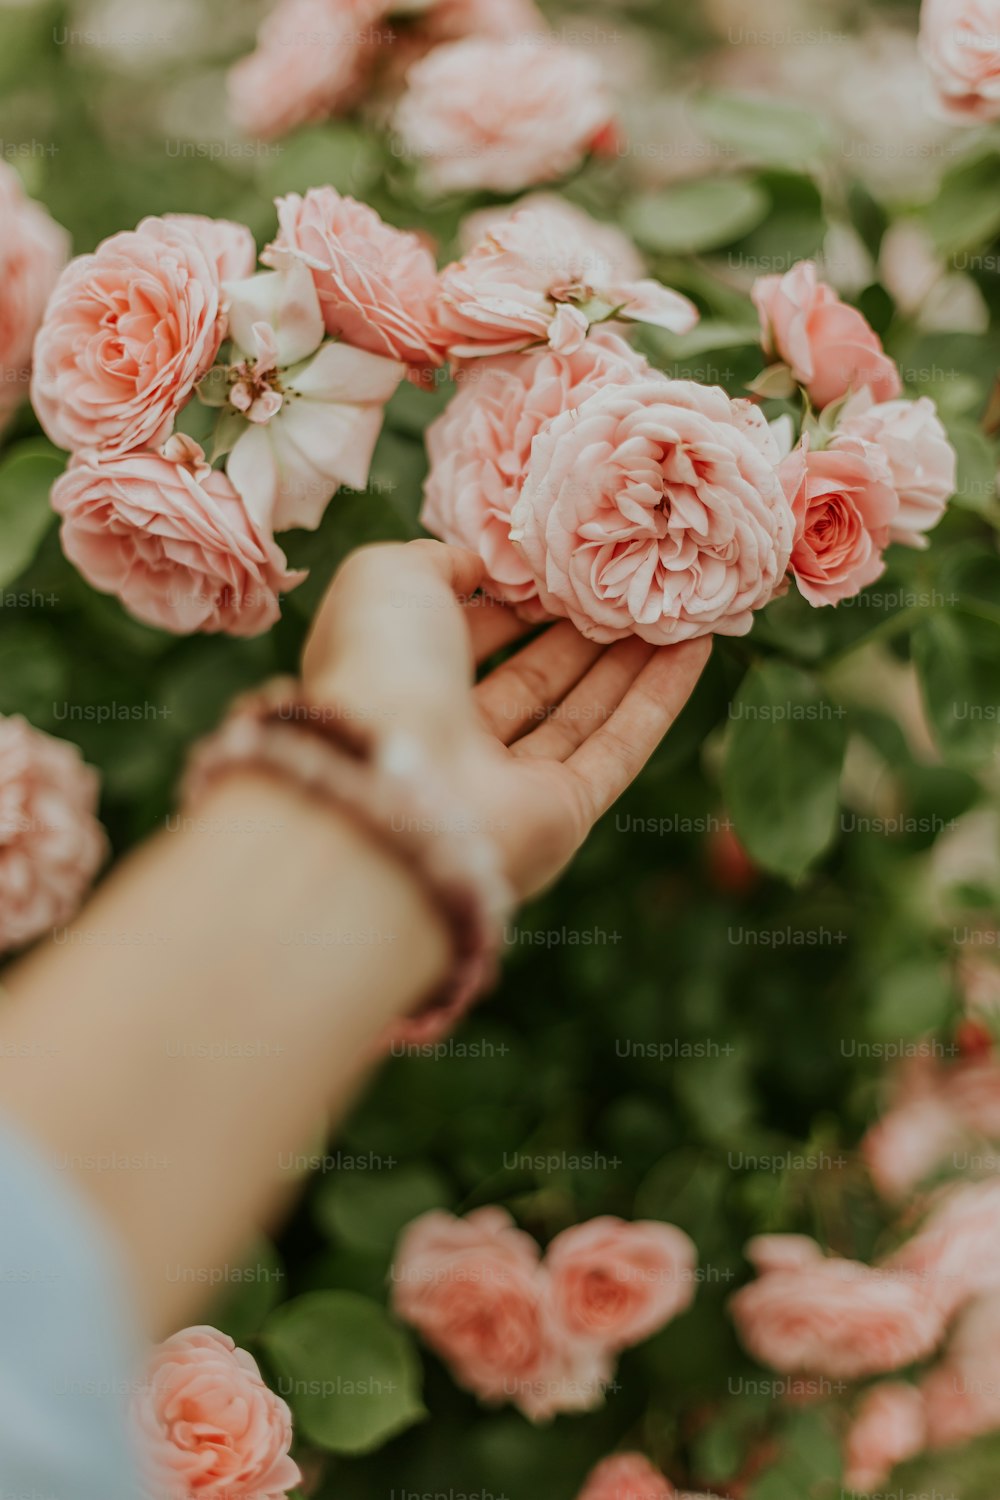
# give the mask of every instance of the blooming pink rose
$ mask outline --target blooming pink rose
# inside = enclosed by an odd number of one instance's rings
[[[133,1401],[133,1417],[148,1487],[153,1495],[179,1500],[279,1500],[302,1480],[298,1468],[288,1455],[293,1436],[289,1407],[265,1385],[254,1358],[226,1335],[210,1327],[193,1327],[171,1337],[153,1352],[142,1388]]]
[[[219,283],[246,278],[254,273],[257,260],[256,244],[250,230],[242,224],[195,214],[167,214],[162,217],[165,223],[179,225],[193,234],[214,266]]]
[[[373,50],[371,28],[386,12],[385,0],[280,0],[261,26],[256,50],[235,64],[228,76],[230,110],[239,128],[264,139],[278,138],[303,125],[318,122],[351,108],[363,91]]]
[[[295,193],[278,200],[279,234],[274,246],[264,253],[265,262],[278,264],[275,252],[289,251],[311,269],[328,332],[359,348],[418,367],[442,363],[442,337],[436,323],[437,271],[433,256],[421,237],[386,224],[373,209],[328,187],[309,190],[304,198]]]
[[[973,1298],[1000,1293],[1000,1263],[995,1252],[1000,1230],[1000,1181],[989,1180],[953,1185],[939,1194],[925,1224],[888,1262],[890,1269],[923,1285],[926,1294],[948,1317]]]
[[[103,242],[95,254],[82,256],[70,263],[57,283],[36,342],[31,396],[43,427],[55,444],[73,451],[99,447],[110,456],[163,442],[171,432],[175,416],[214,361],[225,331],[216,263],[205,251],[205,236],[183,224],[145,219],[136,231],[120,233]]]
[[[917,1388],[903,1382],[882,1382],[866,1392],[855,1415],[846,1440],[844,1488],[848,1490],[870,1492],[880,1488],[889,1477],[896,1466],[923,1452],[927,1438],[923,1397]]]
[[[624,1453],[611,1456],[593,1470],[577,1500],[675,1500],[676,1493],[671,1483],[642,1454]]]
[[[925,1376],[921,1386],[925,1407],[930,1447],[943,1448],[964,1444],[984,1434],[1000,1430],[1000,1296],[994,1295],[972,1303],[961,1318],[943,1360]]]
[[[396,125],[404,150],[420,162],[428,182],[437,192],[463,192],[487,189],[510,194],[569,175],[612,124],[616,114],[599,65],[587,52],[529,38],[513,41],[473,38],[441,45],[409,69],[406,91],[396,112]]]
[[[97,590],[117,595],[134,616],[154,626],[179,633],[224,631],[237,636],[259,635],[279,618],[278,592],[292,589],[305,575],[286,572],[285,559],[271,537],[252,521],[237,491],[224,473],[210,470],[198,448],[177,437],[166,446],[167,457],[148,450],[114,458],[85,454],[73,460],[52,489],[52,505],[62,518],[62,550]]]
[[[957,457],[931,399],[926,397],[913,401],[899,400],[875,404],[867,390],[851,398],[840,413],[831,447],[836,450],[844,437],[861,439],[878,447],[885,457],[901,506],[891,529],[891,540],[915,547],[926,547],[925,533],[937,525],[955,491],[957,480]]]
[[[618,282],[636,281],[642,278],[645,269],[642,257],[630,237],[613,223],[597,219],[574,203],[554,192],[538,191],[524,196],[510,204],[501,204],[478,210],[466,216],[460,225],[459,240],[463,255],[468,255],[486,238],[521,211],[536,211],[561,220],[578,241],[588,241],[596,263],[609,266]]]
[[[600,329],[572,355],[561,355],[547,349],[478,362],[458,372],[459,389],[443,413],[427,430],[426,439],[430,464],[421,519],[426,528],[444,541],[478,551],[487,565],[490,592],[534,619],[545,613],[539,604],[535,577],[522,555],[509,539],[512,510],[520,495],[534,439],[551,418],[575,408],[605,384],[626,384],[653,374],[643,358],[614,334]]]
[[[881,341],[858,310],[842,302],[831,287],[817,279],[815,264],[804,260],[783,275],[764,276],[756,281],[751,294],[760,315],[763,347],[768,355],[775,355],[788,364],[797,380],[805,386],[814,405],[821,408],[852,391],[867,386],[876,401],[888,401],[901,395],[901,384],[896,364],[884,353]]]
[[[943,1336],[945,1320],[931,1298],[925,1295],[915,1278],[897,1271],[874,1269],[860,1263],[812,1254],[797,1236],[788,1264],[777,1264],[772,1258],[781,1252],[771,1246],[772,1267],[736,1294],[730,1305],[741,1340],[753,1357],[763,1364],[787,1374],[803,1373],[850,1380],[897,1369],[929,1355]]]
[[[32,345],[49,296],[67,259],[69,248],[69,236],[40,205],[26,197],[16,171],[0,159],[0,355],[0,430],[27,393]]]
[[[1000,119],[1000,0],[923,0],[921,14],[920,47],[933,79],[941,106],[948,117],[960,122],[971,123]]]
[[[634,633],[658,646],[708,634],[743,635],[751,629],[753,613],[780,592],[791,551],[794,519],[776,473],[778,448],[763,416],[747,402],[733,402],[722,389],[659,378],[604,389],[547,424],[535,440],[523,490],[512,516],[512,535],[537,580],[541,604],[550,614],[568,616],[588,638],[606,643]]]
[[[0,717],[0,952],[22,946],[40,936],[47,929],[63,925],[74,916],[106,853],[107,842],[101,824],[97,821],[98,781],[96,772],[84,764],[76,747],[34,729],[21,717]]]
[[[461,1220],[442,1212],[428,1213],[410,1224],[399,1243],[392,1272],[394,1309],[450,1367],[456,1380],[483,1400],[493,1403],[512,1401],[534,1420],[542,1420],[561,1410],[583,1410],[600,1404],[610,1371],[601,1359],[562,1336],[552,1320],[549,1280],[541,1264],[539,1247],[531,1237],[515,1228],[509,1215],[499,1208],[481,1208]]]
[[[679,334],[691,330],[699,315],[688,299],[654,281],[624,277],[620,246],[609,256],[609,243],[600,225],[553,199],[526,207],[495,223],[464,258],[441,272],[439,319],[451,358],[458,359],[514,352],[544,341],[561,353],[572,353],[583,341],[591,325],[615,316],[631,321],[653,323]]]
[[[795,537],[790,566],[800,592],[814,606],[833,605],[856,595],[884,573],[883,551],[889,543],[891,527],[899,511],[899,501],[886,460],[878,448],[855,438],[844,437],[835,448],[811,452],[806,437],[778,469],[795,517]]]
[[[954,1110],[940,1094],[928,1093],[900,1103],[885,1114],[866,1134],[862,1142],[862,1152],[874,1184],[881,1195],[889,1201],[900,1202],[961,1144],[964,1132]]]
[[[560,1323],[573,1337],[591,1341],[613,1350],[623,1349],[647,1339],[688,1307],[694,1298],[697,1254],[691,1239],[676,1227],[656,1222],[628,1222],[612,1217],[600,1217],[562,1232],[549,1246],[545,1262],[551,1276],[553,1304]]]

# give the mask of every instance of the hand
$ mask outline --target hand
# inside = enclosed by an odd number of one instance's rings
[[[314,697],[331,700],[368,723],[417,737],[455,792],[456,804],[497,840],[515,893],[523,899],[547,885],[574,855],[594,825],[637,776],[686,703],[711,652],[710,638],[658,649],[634,637],[605,648],[582,637],[568,621],[555,623],[475,685],[477,665],[530,630],[511,610],[476,594],[485,574],[482,560],[474,553],[430,541],[368,547],[351,555],[337,574],[316,621],[304,655],[303,678]]]

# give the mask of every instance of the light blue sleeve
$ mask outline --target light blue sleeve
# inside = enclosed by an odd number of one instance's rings
[[[140,1494],[129,1444],[127,1409],[138,1366],[138,1342],[132,1320],[129,1281],[116,1247],[66,1171],[0,1121],[0,1495],[43,1500],[136,1500]]]

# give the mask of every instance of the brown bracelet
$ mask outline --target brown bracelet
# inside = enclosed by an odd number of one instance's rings
[[[496,844],[454,808],[417,744],[401,734],[378,739],[362,723],[333,704],[313,702],[294,679],[279,679],[238,700],[219,729],[194,749],[183,786],[184,803],[195,804],[217,777],[238,765],[274,771],[335,806],[409,869],[443,917],[452,938],[453,958],[448,980],[412,1015],[394,1026],[387,1041],[423,1044],[443,1039],[496,978],[504,927],[513,907],[513,894],[503,874]]]

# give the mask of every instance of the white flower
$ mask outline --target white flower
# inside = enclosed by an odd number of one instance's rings
[[[364,489],[383,419],[384,407],[405,375],[405,365],[326,338],[322,314],[309,269],[291,256],[277,270],[225,285],[230,302],[228,326],[236,357],[225,375],[227,414],[239,431],[227,463],[227,473],[256,522],[278,532],[296,527],[316,529],[332,496],[341,485]]]

